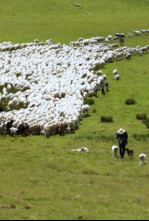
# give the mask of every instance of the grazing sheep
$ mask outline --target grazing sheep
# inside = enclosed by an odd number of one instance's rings
[[[13,127],[12,127],[8,130],[10,130],[10,135],[13,136],[17,135],[18,129]]]
[[[140,154],[139,157],[140,161],[140,165],[142,165],[146,164],[146,154]]]
[[[131,53],[127,53],[126,55],[126,59],[129,60],[131,59],[132,55]]]
[[[117,81],[121,79],[121,76],[117,74],[118,75],[115,75],[113,79]]]
[[[118,70],[116,69],[114,69],[113,72],[114,75],[117,75],[118,74]]]
[[[80,4],[74,4],[74,6],[78,7],[82,7],[81,6]]]
[[[126,47],[115,48],[120,44],[108,44],[104,42],[105,38],[100,36],[87,39],[80,38],[78,41],[74,41],[67,45],[59,43],[54,45],[51,40],[47,40],[45,44],[37,39],[33,42],[22,44],[16,44],[14,45],[10,42],[5,42],[0,45],[0,75],[0,101],[1,105],[7,106],[7,112],[4,111],[0,112],[0,118],[3,124],[6,124],[6,129],[7,135],[10,131],[9,128],[14,127],[19,129],[18,134],[23,136],[31,134],[36,135],[42,134],[47,137],[58,133],[63,134],[72,132],[79,127],[81,117],[87,116],[90,114],[88,105],[84,105],[84,99],[89,95],[95,94],[99,88],[99,86],[105,85],[106,75],[102,75],[102,71],[98,71],[107,63],[117,60],[121,60],[125,58],[130,59],[129,52],[133,55],[140,54],[145,54],[149,52],[149,46],[132,48]],[[113,73],[115,75],[115,80],[119,80],[117,69]],[[124,37],[124,33],[116,33],[116,36],[120,37]],[[108,34],[108,40],[113,40],[112,36]],[[13,122],[7,122],[11,119],[16,119],[12,126]],[[5,134],[1,128],[0,133],[1,135]],[[101,89],[104,95],[104,88]],[[25,121],[25,126],[21,125]],[[24,129],[27,125],[29,129]],[[141,33],[145,33],[142,29]],[[13,94],[9,92],[13,90]],[[95,77],[95,70],[97,74]]]
[[[114,159],[115,158],[119,157],[118,156],[119,147],[115,145],[113,146],[112,147],[112,151]]]
[[[133,31],[136,36],[140,36],[141,35],[141,31],[135,30],[133,30]]]

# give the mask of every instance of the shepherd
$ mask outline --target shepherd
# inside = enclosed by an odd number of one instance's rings
[[[124,43],[124,38],[123,37],[119,37],[119,40],[121,47]]]
[[[117,133],[116,135],[117,141],[118,139],[119,145],[120,155],[122,159],[124,158],[126,149],[126,145],[128,144],[128,135],[127,131],[122,128],[120,128]]]

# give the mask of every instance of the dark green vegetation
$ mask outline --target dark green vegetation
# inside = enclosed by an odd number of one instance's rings
[[[125,101],[126,106],[127,105],[132,105],[136,104],[136,103],[135,99],[131,98],[127,99]]]
[[[101,219],[106,220],[148,220],[149,215],[148,164],[144,166],[139,166],[139,162],[138,155],[143,152],[149,155],[149,131],[143,122],[136,119],[136,113],[145,113],[148,117],[149,103],[148,94],[149,70],[148,65],[149,55],[133,57],[130,61],[125,60],[106,65],[102,72],[108,76],[109,86],[109,90],[104,97],[99,90],[97,96],[91,98],[94,102],[91,106],[90,116],[82,120],[80,127],[74,134],[62,136],[54,136],[48,139],[38,136],[24,138],[20,137],[13,138],[9,137],[0,137],[0,220],[48,220],[52,219],[57,220],[86,220],[97,220]],[[149,2],[144,0],[117,0],[113,1],[107,0],[80,0],[81,8],[73,7],[76,1],[72,0],[37,0],[0,0],[0,11],[1,15],[0,26],[1,31],[0,36],[1,41],[23,42],[32,41],[36,38],[43,40],[50,38],[55,42],[63,42],[67,43],[80,37],[90,37],[100,35],[107,35],[117,31],[126,33],[134,29],[148,29],[149,13]],[[128,159],[126,155],[124,160],[112,158],[112,145],[117,144],[115,137],[116,132],[121,126],[128,131],[129,137],[129,148],[135,150],[134,159]],[[147,45],[149,41],[149,34],[144,34],[139,37],[126,38],[125,43],[127,46]],[[74,153],[70,151],[84,146],[89,147],[90,153]],[[114,121],[111,123],[100,123],[101,116],[112,116]],[[116,67],[119,73],[122,77],[120,81],[114,81],[112,72]],[[125,99],[132,98],[138,102],[134,105],[125,105]]]
[[[101,122],[105,123],[108,122],[106,123],[110,122],[113,122],[113,118],[110,116],[101,116]]]
[[[147,119],[147,115],[144,113],[142,114],[136,114],[136,118],[139,120],[146,120]]]
[[[84,101],[84,104],[92,105],[96,102],[94,100],[90,98],[86,98]]]

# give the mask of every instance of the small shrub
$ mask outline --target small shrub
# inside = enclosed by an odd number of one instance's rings
[[[95,101],[94,100],[90,98],[91,99],[87,98],[84,100],[84,104],[93,105]]]
[[[125,104],[128,105],[132,105],[136,104],[136,100],[132,98],[128,98],[130,99],[125,100]]]
[[[113,122],[113,118],[110,116],[101,116],[101,122],[106,123],[108,123]]]
[[[143,121],[144,125],[145,124],[148,129],[149,129],[149,118],[148,118],[144,120]]]
[[[137,141],[142,142],[147,142],[149,138],[149,134],[133,134],[133,138]]]
[[[142,114],[136,114],[136,119],[141,120],[146,120],[147,119],[147,115],[144,113]]]
[[[97,113],[97,110],[95,109],[93,109],[93,113]]]

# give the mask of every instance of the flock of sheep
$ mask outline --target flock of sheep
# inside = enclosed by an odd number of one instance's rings
[[[14,45],[10,42],[5,42],[0,45],[0,107],[6,107],[7,111],[0,112],[0,121],[1,125],[13,119],[13,128],[17,128],[21,124],[27,124],[30,128],[31,135],[42,134],[47,137],[58,133],[61,126],[66,132],[70,133],[79,127],[80,119],[89,114],[90,109],[88,105],[84,105],[84,98],[98,90],[99,86],[106,80],[107,76],[102,74],[102,71],[99,71],[105,64],[124,59],[131,59],[131,56],[141,54],[149,53],[149,45],[142,47],[138,46],[134,48],[130,48],[125,46],[119,48],[119,44],[115,42],[115,38],[110,36],[109,37],[111,41],[109,44],[104,39],[108,39],[100,36],[87,39],[78,38],[78,41],[73,41],[68,45],[59,43],[54,45],[50,39],[45,42],[39,42],[37,39],[31,43],[16,44]],[[119,80],[120,76],[115,73],[114,79]]]

